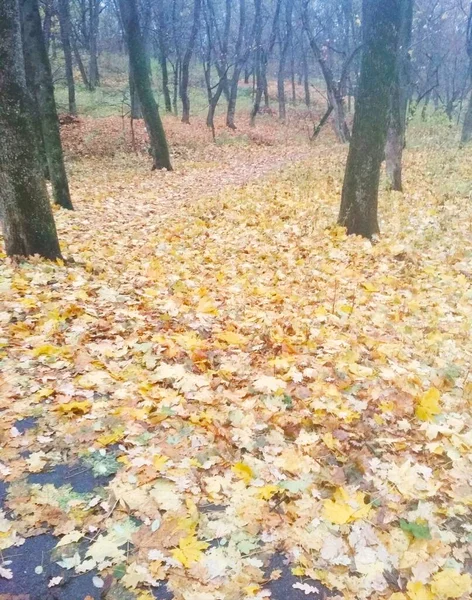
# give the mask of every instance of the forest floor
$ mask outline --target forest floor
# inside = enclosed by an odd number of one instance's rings
[[[306,142],[306,123],[284,128],[268,116],[252,131],[245,124],[235,133],[218,132],[215,144],[201,123],[189,128],[167,119],[175,172],[150,172],[142,127],[136,122],[135,149],[119,118],[88,119],[63,127],[75,212],[54,209],[65,262],[0,262],[0,499],[0,600],[171,599],[182,600],[309,599],[466,600],[472,592],[470,508],[472,504],[472,338],[472,163],[469,150],[441,141],[416,138],[405,159],[405,194],[381,191],[381,237],[377,244],[348,237],[335,225],[346,151],[326,131],[313,148]]]

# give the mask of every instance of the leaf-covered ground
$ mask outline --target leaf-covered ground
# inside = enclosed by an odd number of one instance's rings
[[[176,159],[176,173],[150,173],[145,160],[128,156],[80,159],[70,165],[76,212],[55,211],[65,262],[58,265],[38,260],[17,264],[0,257],[1,489],[4,495],[0,524],[0,592],[30,598],[223,600],[320,598],[329,593],[344,599],[437,600],[472,597],[472,423],[471,414],[472,218],[470,152],[433,147],[408,151],[405,195],[382,192],[382,239],[375,246],[335,228],[345,150],[331,144],[311,150],[292,146],[219,148],[203,160]]]

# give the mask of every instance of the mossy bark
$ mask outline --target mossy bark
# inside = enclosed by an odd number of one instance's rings
[[[34,140],[33,117],[27,91],[22,48],[18,0],[1,0],[0,5],[0,62],[2,69],[0,80],[0,137],[2,141],[0,145],[0,203],[3,207],[3,226],[6,251],[9,256],[27,256],[37,254],[50,259],[58,259],[61,255],[54,220],[48,198],[44,179],[42,175]]]
[[[30,87],[36,100],[40,118],[40,123],[50,179],[52,184],[54,202],[66,209],[73,209],[64,162],[60,132],[49,60],[43,38],[39,11],[38,0],[20,0],[22,9],[23,25],[23,45],[26,57],[30,65],[31,75]]]
[[[378,194],[381,164],[387,135],[390,93],[395,74],[397,45],[400,22],[400,5],[402,0],[363,0],[363,33],[364,43],[358,94],[356,105],[352,135],[345,173],[338,223],[347,228],[348,234],[355,234],[370,238],[379,232],[378,217]]]
[[[136,0],[119,0],[120,13],[127,42],[132,74],[139,98],[144,119],[150,140],[150,147],[153,160],[153,168],[172,170],[167,142],[158,107],[153,94],[148,67],[149,63],[147,55],[145,43],[140,30]]]

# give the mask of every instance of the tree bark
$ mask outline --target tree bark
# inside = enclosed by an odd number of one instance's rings
[[[386,146],[385,150],[387,178],[391,189],[397,191],[403,191],[402,176],[402,161],[406,130],[406,117],[409,93],[410,69],[410,61],[409,52],[411,41],[413,14],[413,0],[401,0],[401,20],[395,74],[390,100],[390,115]]]
[[[346,166],[338,224],[347,227],[347,234],[355,234],[370,238],[379,233],[377,213],[379,184],[381,163],[387,134],[390,93],[395,74],[395,62],[400,24],[400,0],[363,0],[362,20],[364,43],[358,94],[355,112],[352,137]]]
[[[130,58],[129,61],[129,70],[128,77],[129,81],[130,101],[130,114],[132,119],[143,119],[141,104],[139,98],[132,71],[132,66]]]
[[[69,0],[58,0],[58,12],[65,63],[66,78],[67,82],[68,90],[69,114],[73,115],[77,115],[77,111],[75,95],[75,86],[73,74],[73,68],[71,44],[71,29],[69,5]]]
[[[166,26],[164,9],[163,4],[163,0],[158,0],[157,6],[158,32],[159,61],[161,69],[162,79],[162,86],[164,98],[164,103],[166,112],[171,113],[172,111],[172,105],[169,87],[169,78],[167,60],[168,53],[166,39]]]
[[[18,0],[1,0],[0,5],[0,62],[2,69],[0,80],[0,134],[2,141],[0,145],[0,201],[4,214],[3,228],[6,251],[9,256],[28,256],[36,254],[53,260],[61,257],[57,234],[53,217],[35,148],[32,142],[34,135],[24,69],[20,25]]]
[[[247,43],[247,47],[243,49],[246,19],[246,7],[245,0],[239,0],[239,19],[238,34],[235,51],[236,55],[235,64],[229,85],[229,94],[226,121],[227,128],[236,129],[235,120],[236,107],[240,74],[245,63],[246,63],[250,53],[250,43]]]
[[[93,91],[99,84],[98,52],[98,38],[99,26],[100,4],[100,0],[89,0],[89,77],[88,75],[90,91]]]
[[[64,162],[60,132],[49,60],[43,38],[39,11],[38,0],[21,0],[24,32],[24,50],[32,69],[32,81],[30,82],[39,110],[41,131],[45,149],[50,179],[52,183],[54,202],[66,209],[73,209]]]
[[[285,34],[280,55],[277,82],[277,86],[279,110],[279,117],[280,121],[285,122],[286,118],[285,80],[285,69],[288,53],[292,39],[292,18],[293,4],[292,0],[286,0],[285,7]]]
[[[153,169],[163,169],[172,170],[166,136],[152,90],[148,66],[149,62],[146,53],[145,43],[140,28],[136,0],[118,0],[122,20],[128,47],[134,82],[136,86],[147,130],[150,138],[150,147],[153,160]]]
[[[469,100],[468,106],[463,125],[461,137],[461,145],[464,145],[472,141],[472,91]],[[472,2],[471,2],[468,20],[467,35],[467,51],[469,58],[469,74],[470,82],[472,82]]]
[[[193,21],[190,36],[184,56],[182,61],[181,70],[180,95],[182,104],[182,122],[188,124],[190,123],[190,102],[188,90],[189,82],[189,72],[190,64],[195,44],[199,26],[202,0],[195,0],[194,4]]]

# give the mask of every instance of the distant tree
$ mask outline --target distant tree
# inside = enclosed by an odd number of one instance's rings
[[[401,0],[363,0],[362,20],[363,34],[363,52],[358,93],[357,97],[351,142],[346,166],[338,224],[347,227],[348,234],[355,234],[370,238],[379,232],[377,214],[380,171],[387,133],[390,95],[395,73],[397,47],[400,24]]]
[[[23,42],[25,57],[30,66],[30,87],[35,97],[39,113],[42,138],[44,145],[50,179],[52,184],[54,200],[56,204],[68,209],[73,209],[64,162],[58,119],[54,95],[54,91],[50,66],[42,31],[38,0],[20,0],[23,23]]]
[[[27,256],[37,254],[50,259],[55,259],[61,256],[54,220],[38,158],[34,143],[34,134],[30,101],[28,95],[23,59],[18,0],[1,0],[0,5],[0,63],[2,67],[0,79],[0,203],[3,208],[3,228],[7,255],[13,256]]]
[[[71,43],[71,24],[69,0],[58,0],[58,12],[63,50],[64,53],[66,77],[68,89],[68,107],[70,115],[76,115],[77,111],[75,93],[75,85],[73,73],[72,48]]]
[[[189,79],[190,63],[199,29],[202,0],[194,0],[193,20],[189,39],[183,56],[181,70],[180,91],[180,95],[182,103],[182,122],[188,124],[190,121],[190,102],[188,90],[189,84]]]
[[[162,78],[162,89],[164,97],[164,104],[166,112],[172,112],[172,105],[169,87],[168,58],[169,49],[168,44],[168,35],[166,29],[166,13],[163,0],[157,0],[156,4],[157,22],[158,55]]]
[[[147,130],[149,135],[151,152],[153,159],[153,168],[172,170],[166,136],[159,113],[158,107],[153,94],[148,66],[149,62],[146,49],[139,22],[136,0],[118,0],[119,8],[129,52],[129,56],[132,68],[132,74],[139,98]]]
[[[280,42],[279,63],[277,77],[277,87],[279,110],[279,119],[285,123],[286,115],[285,82],[285,77],[286,63],[292,42],[292,24],[293,0],[285,0],[285,18],[283,23],[286,27],[279,27]]]
[[[386,159],[386,169],[389,185],[392,190],[402,191],[402,159],[405,142],[406,123],[408,100],[410,93],[410,57],[409,53],[411,44],[414,0],[401,0],[401,20],[396,62],[395,75],[391,93],[389,123],[385,153]]]
[[[461,142],[463,144],[469,143],[472,139],[472,91],[469,97],[468,106],[462,129]],[[472,2],[471,2],[468,19],[467,32],[467,50],[469,61],[469,80],[472,85]]]

